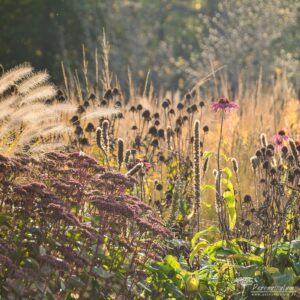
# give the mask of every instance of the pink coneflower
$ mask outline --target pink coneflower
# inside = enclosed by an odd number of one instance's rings
[[[223,96],[217,100],[219,101],[213,103],[212,106],[212,108],[214,112],[222,111],[229,111],[233,109],[237,109],[239,108],[239,104],[233,101],[231,101],[227,98]]]
[[[276,149],[280,149],[284,146],[284,142],[289,140],[289,136],[286,134],[284,130],[280,130],[274,137],[273,140],[274,138],[274,145]]]

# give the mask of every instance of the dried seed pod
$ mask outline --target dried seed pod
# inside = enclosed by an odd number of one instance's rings
[[[118,141],[117,160],[118,158],[119,171],[121,168],[122,164],[124,161],[124,143],[123,139],[119,138]]]
[[[267,138],[265,133],[263,133],[260,135],[260,139],[262,147],[267,147],[268,141],[267,143]]]
[[[205,174],[207,172],[209,161],[209,157],[206,157],[203,163],[203,168],[202,166],[203,170],[203,174]]]
[[[193,145],[194,165],[194,189],[195,201],[196,213],[198,228],[199,226],[199,221],[200,197],[200,122],[196,119],[194,126],[194,138]]]
[[[236,159],[234,158],[231,159],[233,171],[237,174],[239,169],[238,163]]]
[[[143,165],[143,163],[139,163],[137,164],[131,169],[126,173],[126,176],[132,176],[142,169]]]

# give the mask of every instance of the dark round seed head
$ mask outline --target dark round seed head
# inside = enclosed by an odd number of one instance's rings
[[[156,139],[155,139],[151,142],[151,146],[155,147],[153,148],[158,148],[159,144],[158,140]]]
[[[184,107],[184,106],[180,101],[177,105],[177,108],[180,112]]]
[[[119,90],[117,90],[119,89],[115,87],[115,89],[114,87],[112,92],[114,96],[119,96],[120,94]]]
[[[131,112],[135,112],[136,110],[135,106],[131,106],[129,110]]]
[[[165,160],[165,159],[164,155],[160,155],[159,157],[159,161],[162,162],[166,161]]]
[[[102,100],[100,103],[100,106],[103,107],[107,105],[107,101],[106,100]]]
[[[88,98],[89,101],[93,101],[96,100],[96,97],[94,93],[91,93]]]
[[[187,101],[191,100],[192,97],[190,93],[189,93],[187,94],[186,94],[185,98]]]
[[[163,188],[162,184],[159,183],[156,185],[156,189],[157,191],[161,191]]]
[[[250,220],[246,220],[244,223],[244,225],[248,227],[249,226],[251,225],[251,221]]]
[[[249,195],[245,195],[244,198],[244,203],[250,203],[252,201],[252,197]]]
[[[153,116],[154,118],[155,119],[159,119],[160,117],[159,113],[157,111],[156,114],[155,112]]]
[[[272,150],[271,149],[267,149],[266,152],[266,156],[268,157],[272,157],[274,154]]]
[[[103,98],[107,100],[110,100],[111,99],[113,95],[111,89],[108,89],[104,94]]]
[[[192,112],[196,112],[198,109],[197,110],[197,105],[195,104],[194,103],[191,107]]]
[[[164,129],[159,129],[158,132],[158,137],[161,138],[165,138],[165,133]]]
[[[119,108],[123,106],[122,105],[121,100],[120,102],[119,100],[115,102],[115,106]]]
[[[150,118],[150,111],[149,110],[145,110],[142,114],[142,117],[147,120]]]
[[[267,170],[268,168],[269,170],[270,165],[269,161],[265,161],[263,164],[263,168]]]
[[[200,108],[202,108],[206,105],[205,104],[202,100],[199,104]]]
[[[262,154],[261,150],[257,150],[255,155],[259,158],[260,156],[261,158],[263,154]]]
[[[143,109],[143,106],[140,104],[138,104],[136,108],[139,112],[140,111]]]
[[[85,137],[79,139],[79,143],[84,146],[90,145],[89,144],[89,142],[87,138]]]
[[[273,166],[270,170],[270,174],[273,175],[275,175],[277,172],[275,168]]]
[[[83,105],[83,106],[87,108],[88,106],[89,108],[89,104],[90,105],[88,101],[85,101]]]
[[[85,129],[85,131],[90,132],[94,132],[95,131],[95,127],[94,127],[93,123],[88,123]]]
[[[162,103],[162,107],[165,109],[169,107],[170,103],[166,100],[165,99]]]
[[[155,126],[151,126],[153,127],[150,127],[148,133],[153,136],[157,136],[157,128]]]
[[[156,127],[160,125],[160,121],[159,120],[155,120],[154,124]]]
[[[207,125],[203,127],[203,130],[206,134],[209,130],[209,127]]]
[[[171,108],[168,113],[174,115],[175,115],[175,112],[173,108]]]

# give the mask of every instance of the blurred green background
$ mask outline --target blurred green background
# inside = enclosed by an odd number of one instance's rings
[[[54,82],[60,83],[62,78],[60,63],[64,62],[68,73],[82,68],[82,44],[86,46],[90,69],[94,68],[94,58],[95,48],[100,48],[100,38],[104,29],[111,45],[111,62],[113,71],[122,83],[127,81],[128,65],[137,84],[143,82],[149,69],[155,85],[165,89],[183,89],[191,85],[193,81],[220,66],[224,66],[233,88],[241,76],[251,82],[256,80],[261,69],[266,80],[272,80],[275,70],[283,67],[295,84],[299,79],[300,12],[298,0],[226,0],[222,1],[212,0],[62,0],[0,0],[0,63],[5,69],[25,61],[31,62],[36,68],[49,70]]]

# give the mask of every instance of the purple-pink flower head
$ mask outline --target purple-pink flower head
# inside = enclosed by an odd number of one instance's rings
[[[239,108],[239,104],[234,101],[230,101],[227,97],[222,96],[218,101],[213,103],[212,106],[212,108],[214,112],[223,111],[230,111],[234,109],[238,109]]]
[[[284,130],[280,130],[274,137],[273,140],[274,138],[274,144],[276,149],[280,149],[284,146],[284,142],[288,141],[289,137],[285,132]]]

